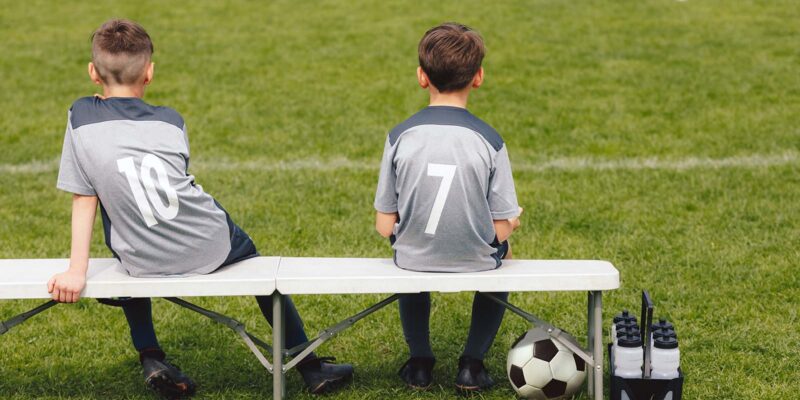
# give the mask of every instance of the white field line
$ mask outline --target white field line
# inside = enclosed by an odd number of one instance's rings
[[[800,152],[788,151],[783,153],[773,154],[758,154],[720,158],[691,157],[678,159],[640,158],[606,159],[586,158],[557,158],[537,163],[512,162],[512,170],[517,171],[534,172],[557,171],[579,171],[654,170],[681,171],[702,169],[757,168],[800,164]],[[192,171],[233,171],[237,170],[252,171],[291,171],[300,170],[319,171],[344,170],[378,170],[378,163],[352,160],[345,158],[321,159],[308,158],[289,161],[275,161],[267,160],[194,162],[191,166]],[[20,164],[0,164],[0,174],[28,174],[55,173],[58,168],[58,159],[49,161],[36,161]]]

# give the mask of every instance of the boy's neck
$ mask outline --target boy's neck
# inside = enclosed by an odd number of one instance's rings
[[[141,98],[144,96],[145,86],[143,85],[133,85],[129,86],[125,85],[119,85],[111,86],[103,85],[103,98],[121,97],[126,98]]]
[[[429,87],[430,99],[429,106],[449,106],[467,109],[467,103],[471,88],[467,88],[457,91],[442,93],[432,87]]]

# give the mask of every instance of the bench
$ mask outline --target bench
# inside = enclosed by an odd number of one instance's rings
[[[491,298],[532,323],[546,327],[552,337],[569,347],[586,361],[594,372],[589,374],[588,391],[591,398],[603,399],[602,291],[619,288],[619,272],[606,261],[578,260],[506,260],[500,269],[476,273],[422,273],[398,269],[390,259],[258,257],[229,266],[209,275],[181,278],[132,278],[125,273],[115,259],[91,259],[84,296],[90,298],[127,297],[161,297],[226,325],[237,333],[260,362],[273,376],[273,399],[285,398],[285,373],[296,365],[298,361],[335,335],[396,300],[404,293],[477,291],[483,292],[570,291],[584,291],[588,293],[587,312],[587,347],[585,351],[562,339],[563,331],[499,298]],[[368,293],[391,293],[389,297],[325,330],[304,344],[291,349],[284,348],[283,324],[285,295],[367,294]],[[242,324],[231,318],[197,306],[178,297],[207,296],[242,296],[247,295],[272,295],[274,313],[272,346],[247,332]],[[68,259],[34,259],[30,260],[0,260],[0,299],[49,299],[45,285],[50,276],[67,268]],[[0,323],[0,334],[56,304],[50,301],[32,310]],[[262,350],[271,355],[271,364]]]

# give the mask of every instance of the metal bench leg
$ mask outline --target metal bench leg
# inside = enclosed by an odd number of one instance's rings
[[[588,343],[594,362],[594,366],[593,373],[589,375],[589,384],[588,388],[589,398],[593,397],[596,400],[603,400],[604,393],[603,388],[603,353],[602,332],[603,328],[602,311],[602,291],[593,291],[589,293],[588,304],[588,324],[589,328],[588,337]]]
[[[58,304],[57,302],[51,300],[29,311],[20,314],[8,320],[4,321],[0,321],[0,335],[4,334],[14,327],[24,322],[30,318]]]
[[[285,375],[283,362],[284,340],[284,298],[282,294],[277,291],[272,294],[273,316],[273,321],[272,325],[273,337],[273,399],[278,400],[284,399],[285,395]]]
[[[594,298],[593,294],[590,290],[587,294],[587,351],[592,354],[593,362],[594,360],[594,321],[593,317],[594,303]],[[589,398],[593,398],[594,392],[594,373],[589,373],[587,379],[587,393]]]

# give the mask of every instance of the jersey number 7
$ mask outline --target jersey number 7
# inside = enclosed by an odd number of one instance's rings
[[[457,167],[456,165],[429,163],[427,167],[427,175],[442,178],[431,212],[425,231],[426,234],[435,235],[440,219]]]
[[[179,209],[179,204],[177,192],[174,188],[170,186],[165,167],[162,161],[154,155],[148,154],[141,159],[140,177],[137,173],[133,158],[128,157],[117,160],[118,170],[125,175],[140,212],[148,228],[158,224],[150,204],[151,203],[161,217],[166,220],[172,220],[177,216]],[[151,174],[155,171],[160,189],[166,194],[168,204],[164,205],[156,189],[156,185]]]

